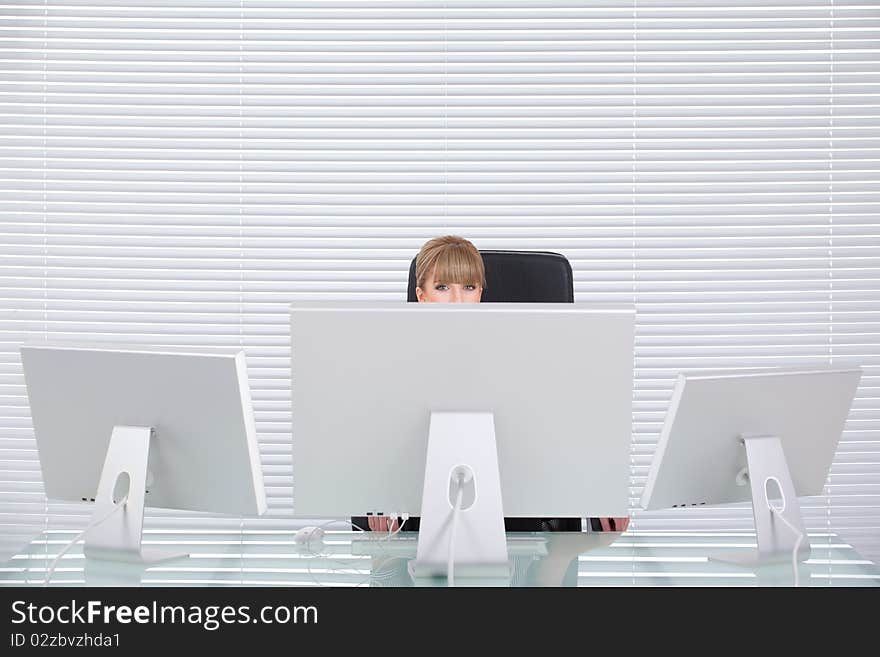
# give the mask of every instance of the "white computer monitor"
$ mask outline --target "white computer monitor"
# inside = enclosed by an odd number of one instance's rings
[[[459,534],[463,555],[469,537],[489,525],[503,529],[503,518],[613,516],[627,515],[632,416],[634,308],[621,306],[596,307],[579,304],[434,304],[325,302],[294,304],[291,312],[294,511],[297,516],[342,517],[372,513],[420,515],[420,542],[429,528],[428,507],[440,513],[452,507],[445,501],[448,475],[458,463],[477,468],[477,500]],[[436,500],[424,499],[436,474]],[[489,503],[500,486],[499,504]]]
[[[267,509],[244,353],[217,354],[78,344],[42,343],[22,346],[20,351],[46,495],[51,499],[94,503],[93,519],[113,514],[85,535],[85,552],[88,557],[143,563],[179,556],[141,549],[141,532],[144,506],[247,516],[261,515]],[[128,495],[124,510],[112,512],[123,494]]]
[[[745,565],[780,562],[790,558],[796,531],[805,535],[796,497],[821,494],[860,380],[861,368],[802,368],[679,374],[640,503],[646,510],[752,501],[759,549],[716,555],[716,559]],[[809,541],[803,540],[797,548],[802,561],[809,556]],[[768,508],[769,501],[780,509],[784,498],[784,521]]]

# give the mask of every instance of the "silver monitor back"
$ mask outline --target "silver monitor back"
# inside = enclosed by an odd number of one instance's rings
[[[430,414],[434,411],[480,411],[493,412],[505,517],[572,516],[622,516],[627,514],[631,434],[634,314],[633,307],[599,307],[576,304],[473,304],[335,303],[294,304],[291,315],[294,511],[299,516],[348,516],[372,512],[420,514]]]
[[[737,475],[746,465],[746,453],[740,441],[741,435],[773,435],[780,439],[796,494],[803,497],[821,493],[861,376],[861,369],[802,368],[726,373],[679,374],[641,500],[642,508],[652,509],[741,502],[751,500],[751,488],[741,479],[737,484]]]
[[[236,354],[181,353],[149,349],[65,344],[31,344],[20,349],[46,495],[53,499],[78,501],[94,499],[114,425],[153,427],[156,431],[149,452],[149,470],[153,477],[145,502],[147,506],[240,515],[260,515],[267,509],[255,427],[243,351]]]

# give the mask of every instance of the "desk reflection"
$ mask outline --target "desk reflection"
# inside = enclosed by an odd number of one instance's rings
[[[379,587],[446,586],[445,578],[414,582],[406,566],[416,556],[417,536],[388,537],[373,531],[370,536],[344,531],[330,531],[315,545],[295,544],[292,529],[278,529],[182,531],[178,529],[148,529],[144,544],[187,552],[190,556],[147,567],[84,559],[81,542],[64,555],[52,577],[51,586],[226,586]],[[504,581],[457,578],[458,586],[545,587],[574,586],[793,586],[790,563],[754,570],[708,560],[708,555],[755,545],[753,532],[658,532],[630,530],[622,534],[552,533],[507,535],[512,572]],[[800,586],[880,586],[880,569],[838,536],[828,532],[811,534],[812,558],[799,568]],[[42,530],[0,566],[0,586],[43,586],[48,565],[78,532],[75,528]]]

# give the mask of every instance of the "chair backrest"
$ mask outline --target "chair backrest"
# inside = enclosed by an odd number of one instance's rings
[[[486,273],[486,286],[483,291],[481,302],[574,302],[573,276],[570,264],[566,258],[560,254],[550,252],[522,251],[480,250]],[[417,302],[415,272],[416,258],[410,263],[407,302]]]

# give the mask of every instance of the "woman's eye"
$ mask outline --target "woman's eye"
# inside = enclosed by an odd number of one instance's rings
[[[439,284],[435,286],[435,289],[439,291],[446,291],[448,288],[448,286],[444,284]]]
[[[474,291],[476,288],[476,286],[474,285],[464,285],[465,289],[469,291]]]

